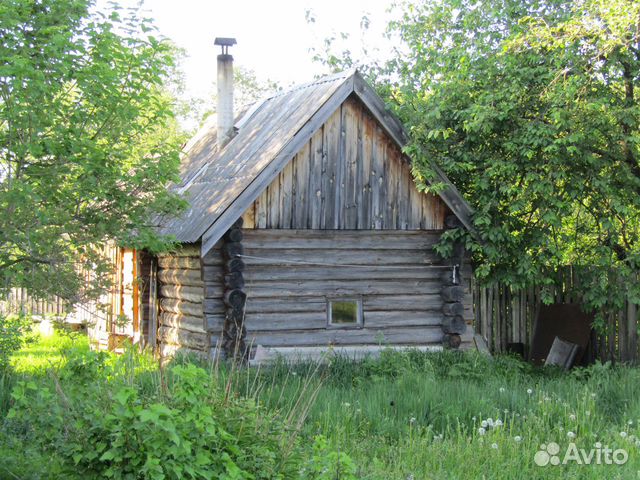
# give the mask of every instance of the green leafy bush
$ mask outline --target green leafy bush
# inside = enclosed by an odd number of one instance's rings
[[[20,349],[23,344],[26,335],[30,330],[30,320],[26,317],[22,315],[12,314],[6,316],[0,314],[0,370],[5,369],[9,366],[9,360],[12,354]]]
[[[297,475],[296,444],[284,431],[276,415],[266,413],[252,400],[228,395],[212,378],[209,372],[194,365],[176,365],[166,372],[165,385],[151,395],[144,395],[118,377],[104,383],[106,367],[99,354],[90,353],[83,362],[73,357],[61,371],[61,380],[53,374],[51,384],[38,384],[32,381],[19,381],[12,392],[13,406],[7,416],[6,427],[28,444],[52,453],[61,461],[59,474],[69,478],[156,479],[216,479],[233,480],[279,478],[293,478]],[[83,383],[81,394],[66,381]]]

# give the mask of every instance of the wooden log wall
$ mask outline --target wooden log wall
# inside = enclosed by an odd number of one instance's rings
[[[223,299],[225,291],[224,284],[225,270],[234,271],[243,271],[244,263],[241,258],[236,257],[230,260],[223,260],[222,248],[223,240],[217,243],[202,259],[202,274],[204,285],[204,302],[203,306],[205,325],[209,338],[209,353],[211,358],[227,355],[223,347],[223,330],[225,325],[226,307]]]
[[[458,349],[461,344],[461,337],[467,330],[467,324],[464,318],[464,303],[465,297],[469,290],[464,288],[464,280],[462,272],[466,263],[464,247],[460,242],[456,242],[453,248],[451,258],[449,258],[449,270],[443,274],[443,286],[441,292],[444,303],[442,311],[444,315],[442,326],[443,334],[442,343],[445,348]],[[445,228],[463,228],[458,219],[453,215],[448,215],[445,219]]]
[[[348,99],[316,133],[244,214],[244,228],[298,229],[419,230],[442,229],[447,208],[439,197],[418,192],[410,167],[399,149],[357,99]]]
[[[224,235],[221,249],[224,262],[224,275],[223,280],[224,290],[223,299],[225,306],[225,313],[222,344],[226,357],[238,360],[244,360],[248,358],[248,352],[245,344],[246,330],[244,323],[245,317],[246,294],[243,290],[245,284],[243,275],[244,264],[234,260],[241,259],[243,252],[243,246],[241,242],[243,237],[242,228],[243,221],[241,217]]]
[[[513,290],[507,286],[495,284],[488,286],[473,285],[473,301],[475,309],[475,319],[474,324],[476,332],[484,337],[492,352],[505,352],[509,343],[523,343],[525,356],[528,356],[539,307],[542,301],[542,287],[534,285],[522,290]],[[633,362],[640,360],[640,348],[638,340],[638,305],[628,300],[622,310],[609,316],[607,320],[606,331],[598,334],[594,333],[588,353],[591,360]],[[577,278],[572,268],[568,267],[562,272],[557,286],[552,288],[553,303],[580,303],[580,300],[567,293]]]
[[[204,282],[202,278],[199,245],[184,247],[174,253],[159,255],[158,260],[158,303],[159,307],[157,339],[161,356],[171,356],[177,352],[198,354],[203,356],[208,354],[210,342],[208,333],[205,327],[205,320],[203,308],[204,296]]]
[[[441,294],[442,274],[451,267],[437,257],[432,247],[442,232],[406,231],[386,231],[244,230],[244,290],[247,296],[245,325],[247,330],[247,343],[267,347],[308,347],[334,345],[442,345],[443,301]],[[362,300],[363,324],[361,328],[329,327],[327,323],[327,298],[353,298]],[[462,301],[464,322],[472,320],[471,297],[466,289]],[[468,333],[460,337],[466,347],[472,336]]]

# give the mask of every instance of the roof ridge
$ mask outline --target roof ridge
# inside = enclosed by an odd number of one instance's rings
[[[274,92],[266,97],[264,101],[274,98],[317,85],[331,82],[340,79],[347,79],[354,75],[358,71],[355,67],[350,69],[323,76],[312,81],[300,84],[293,85],[288,88],[281,91]]]
[[[267,101],[311,87],[331,82],[340,79],[344,79],[345,80],[356,74],[358,68],[354,68],[323,76],[313,81],[295,85],[289,87],[280,91],[276,91],[266,95],[249,106],[246,111],[234,124],[237,129],[241,129],[244,125]]]

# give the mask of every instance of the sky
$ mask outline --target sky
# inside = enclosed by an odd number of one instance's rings
[[[351,36],[343,45],[355,52],[361,51],[361,44],[365,43],[367,48],[384,47],[385,41],[382,34],[390,17],[386,12],[389,8],[391,0],[213,0],[144,0],[144,8],[155,20],[160,32],[186,51],[186,57],[182,63],[186,86],[187,95],[196,98],[206,98],[213,90],[217,55],[220,49],[213,44],[215,37],[236,37],[238,44],[230,49],[236,64],[254,71],[258,79],[272,79],[283,87],[312,80],[316,74],[326,73],[321,65],[313,62],[309,48],[321,47],[323,40],[333,34],[348,32]],[[370,19],[370,25],[365,38],[361,35],[360,23],[364,13]],[[316,21],[310,25],[305,19],[309,9]],[[119,0],[124,6],[136,4],[137,0]],[[107,0],[98,0],[98,7],[106,5]]]

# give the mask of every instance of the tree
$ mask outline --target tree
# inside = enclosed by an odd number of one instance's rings
[[[115,242],[136,247],[160,248],[165,244],[155,233],[152,218],[175,211],[183,203],[166,189],[167,183],[177,178],[181,137],[173,115],[173,102],[163,85],[168,81],[174,59],[174,48],[155,35],[153,25],[134,10],[124,11],[115,6],[108,17],[94,9],[93,0],[5,0],[0,5],[0,287],[23,286],[40,295],[56,294],[72,300],[85,285],[80,271],[93,270],[99,283],[108,269],[98,247],[106,242]]]
[[[587,305],[595,309],[619,306],[626,296],[640,301],[640,286],[636,281],[640,264],[640,107],[637,90],[640,79],[640,3],[624,0],[516,0],[492,1],[444,0],[440,2],[404,2],[401,19],[390,26],[392,32],[399,35],[407,49],[378,76],[387,78],[386,94],[409,129],[412,141],[407,151],[414,157],[417,177],[432,179],[432,163],[441,166],[474,207],[475,236],[464,235],[468,247],[475,253],[479,278],[519,286],[533,282],[553,284],[558,269],[571,264],[580,275],[580,290]]]

